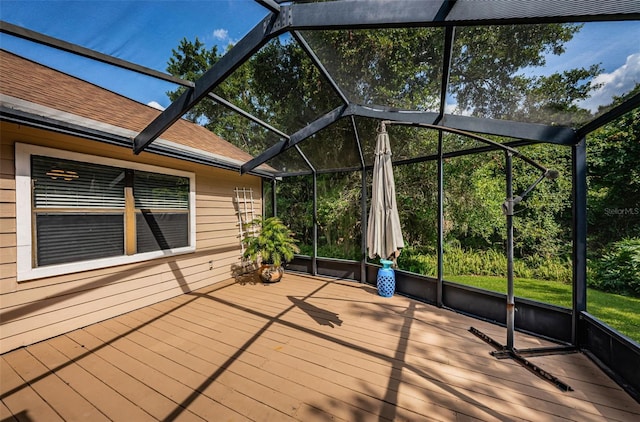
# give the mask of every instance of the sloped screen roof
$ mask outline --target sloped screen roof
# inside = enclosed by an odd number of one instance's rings
[[[338,0],[322,2],[307,1],[241,0],[229,3],[192,1],[151,3],[137,2],[76,3],[72,2],[3,4],[2,47],[141,101],[168,107],[156,119],[140,124],[133,148],[137,154],[184,115],[207,127],[254,157],[240,168],[246,172],[265,162],[284,175],[314,170],[328,171],[359,168],[372,162],[371,148],[377,121],[388,120],[443,126],[516,140],[573,144],[588,132],[623,112],[639,105],[637,87],[640,82],[640,3],[636,1],[501,1]],[[182,37],[193,41],[199,34],[195,28],[208,28],[209,39],[202,38],[206,49],[224,36],[229,47],[217,47],[217,58],[190,82],[182,75],[167,75],[166,64]],[[434,144],[424,129],[405,127],[397,129],[394,160],[399,161],[434,155]],[[51,12],[46,8],[62,9],[69,20],[37,19]],[[165,93],[180,89],[183,95],[170,101]],[[225,22],[236,29],[232,35],[224,28]],[[160,54],[159,47],[172,46]]]

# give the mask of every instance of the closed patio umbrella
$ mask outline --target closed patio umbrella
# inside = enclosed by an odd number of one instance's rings
[[[400,255],[400,250],[404,245],[396,202],[395,187],[393,172],[389,137],[384,123],[381,123],[377,137],[373,175],[371,206],[368,219],[367,236],[367,245],[369,258],[373,259],[377,256],[383,259],[395,260]]]

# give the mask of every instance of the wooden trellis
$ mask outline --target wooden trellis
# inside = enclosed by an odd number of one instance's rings
[[[245,251],[245,247],[242,241],[245,237],[254,235],[257,229],[251,223],[256,217],[253,194],[252,188],[240,188],[236,187],[234,190],[235,194],[236,212],[238,219],[239,241],[240,239],[242,255]],[[244,270],[248,270],[253,261],[242,258],[242,266]]]

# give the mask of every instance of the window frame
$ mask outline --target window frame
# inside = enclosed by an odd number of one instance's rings
[[[196,210],[195,173],[152,165],[40,146],[31,144],[15,143],[16,223],[17,247],[17,282],[23,281],[134,263],[165,257],[196,252]],[[117,167],[124,169],[135,170],[189,178],[189,211],[188,246],[178,248],[140,253],[119,256],[38,267],[34,266],[34,257],[35,235],[32,207],[31,155],[37,155]]]

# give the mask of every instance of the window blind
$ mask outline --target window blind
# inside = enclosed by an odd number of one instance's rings
[[[185,247],[189,245],[189,215],[187,212],[175,213],[168,213],[144,211],[136,214],[136,226],[137,252],[139,253]]]
[[[31,167],[35,248],[35,266],[44,266],[126,255],[126,230],[135,229],[135,253],[140,253],[188,247],[190,240],[190,178],[51,157],[31,155]],[[125,228],[128,221],[125,216],[128,211],[135,211],[135,227]],[[126,195],[128,187],[133,189],[133,198]]]
[[[138,209],[189,209],[189,178],[141,171],[135,171],[134,176],[134,189],[135,207]]]
[[[56,158],[39,156],[32,156],[33,199],[35,208],[125,208],[124,185],[124,170],[119,168],[80,162]]]
[[[124,254],[124,214],[111,214],[39,213],[36,217],[37,248],[36,259],[38,266],[66,263],[115,256],[120,256]]]

